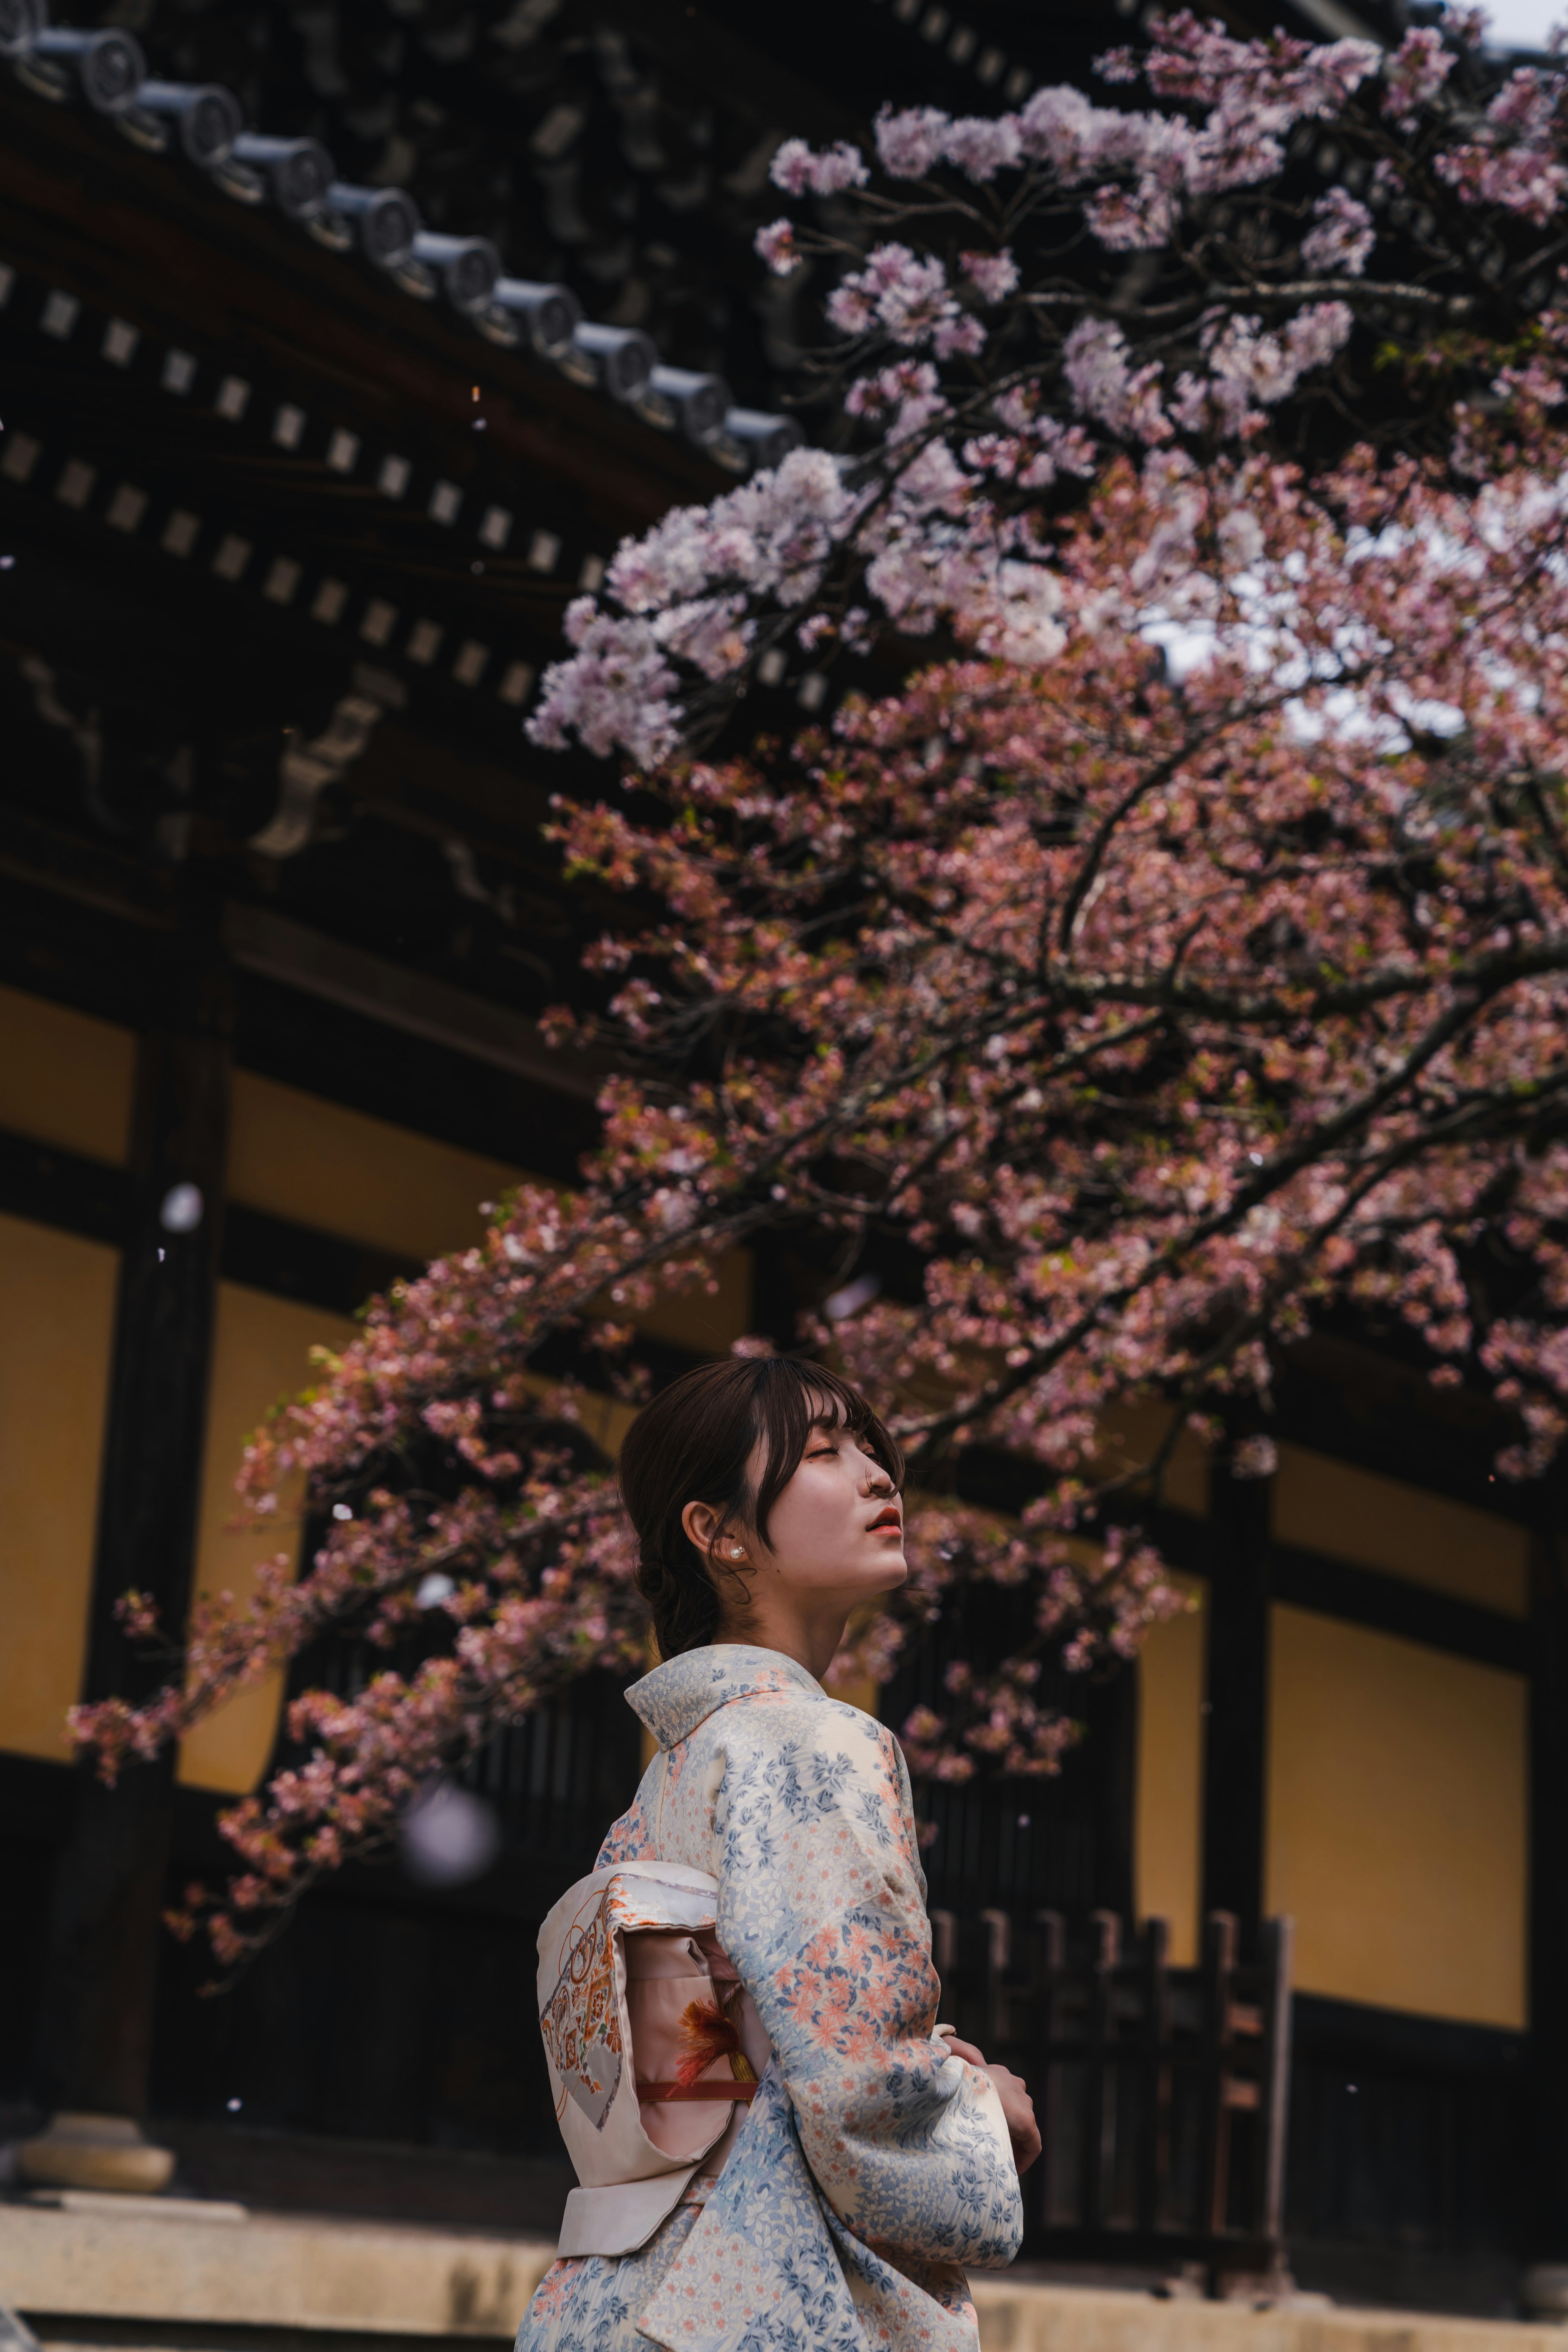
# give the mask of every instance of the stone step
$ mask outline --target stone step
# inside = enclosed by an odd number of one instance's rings
[[[322,2218],[254,2213],[223,2227],[137,2199],[138,2212],[15,2203],[0,2206],[0,2298],[27,2319],[47,2347],[50,2321],[100,2318],[136,2323],[425,2337],[510,2338],[554,2249],[545,2241]]]
[[[193,2201],[71,2196],[53,2204],[0,2202],[0,2301],[26,2319],[46,2352],[452,2352],[510,2341],[554,2248],[539,2237],[224,2209],[224,2221],[190,2210]],[[983,2352],[1568,2352],[1568,2326],[1330,2306],[1320,2297],[1288,2298],[1267,2307],[999,2276],[973,2279]]]

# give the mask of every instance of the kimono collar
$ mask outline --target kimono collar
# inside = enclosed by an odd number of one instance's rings
[[[784,1654],[763,1648],[727,1643],[699,1648],[668,1660],[628,1688],[626,1696],[632,1708],[663,1750],[684,1740],[716,1708],[736,1698],[795,1690],[824,1699],[827,1694],[805,1667]]]

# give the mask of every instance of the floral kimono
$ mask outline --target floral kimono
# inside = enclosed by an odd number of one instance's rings
[[[891,1733],[865,1714],[830,1698],[803,1667],[777,1652],[725,1643],[676,1656],[631,1688],[628,1700],[659,1745],[631,1808],[609,1831],[596,1866],[660,1861],[716,1879],[716,1938],[752,2000],[773,2053],[717,2179],[698,2178],[647,2243],[631,2254],[558,2260],[540,2285],[518,2334],[520,2352],[975,2352],[978,2333],[963,2267],[1002,2268],[1016,2256],[1023,2225],[1018,2183],[1000,2102],[986,2075],[948,2053],[934,2031],[937,1991],[907,1770]]]

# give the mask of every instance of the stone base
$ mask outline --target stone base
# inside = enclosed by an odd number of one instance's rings
[[[242,2225],[224,2228],[175,2212],[145,2219],[128,2198],[52,2209],[0,2200],[0,2296],[30,2323],[47,2352],[325,2352],[346,2336],[358,2338],[347,2352],[509,2352],[534,2287],[554,2259],[554,2246],[536,2240],[255,2213]]]
[[[166,2188],[176,2165],[174,2152],[147,2143],[138,2125],[130,2117],[61,2110],[52,2118],[42,2136],[22,2143],[16,2153],[21,2178],[32,2186],[154,2197]]]
[[[1560,2322],[1568,2315],[1568,2264],[1535,2264],[1525,2274],[1521,2292],[1521,2299],[1526,2311],[1533,2317],[1552,2319]]]
[[[149,2196],[124,2191],[110,2192],[67,2188],[35,2188],[25,2192],[26,2204],[67,2213],[160,2221],[237,2223],[249,2220],[248,2209],[238,2202],[162,2195]]]
[[[154,2223],[121,2199],[51,2210],[0,2200],[0,2293],[30,2324],[44,2352],[507,2352],[534,2288],[553,2260],[554,2245],[534,2237],[381,2225],[254,2211],[245,2226],[220,2230],[161,2205]],[[980,2352],[1568,2352],[1568,2327],[1323,2306],[1317,2297],[1259,2310],[1242,2303],[1047,2284],[1021,2274],[973,2274]]]

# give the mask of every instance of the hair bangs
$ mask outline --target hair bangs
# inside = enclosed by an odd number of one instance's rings
[[[905,1468],[901,1451],[867,1400],[847,1381],[822,1366],[796,1357],[759,1360],[765,1371],[752,1393],[753,1441],[764,1444],[767,1456],[752,1501],[752,1524],[764,1544],[771,1511],[803,1459],[814,1427],[827,1426],[843,1429],[865,1446],[901,1492]]]

